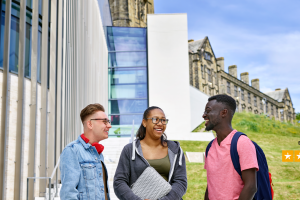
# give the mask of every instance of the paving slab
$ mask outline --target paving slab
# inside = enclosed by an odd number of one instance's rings
[[[204,160],[205,153],[203,152],[186,152],[186,156],[187,156],[189,162],[204,163],[205,159]]]

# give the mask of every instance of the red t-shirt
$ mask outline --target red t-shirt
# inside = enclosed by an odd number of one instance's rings
[[[234,200],[238,199],[241,192],[244,186],[244,184],[239,174],[235,170],[231,159],[230,152],[231,141],[233,136],[238,130],[233,130],[220,144],[220,146],[218,145],[217,138],[214,140],[208,153],[208,155],[205,159],[205,163],[204,167],[207,171],[207,183],[209,199],[212,200]],[[237,149],[239,156],[240,161],[241,171],[248,169],[253,168],[259,169],[258,166],[255,147],[251,140],[247,136],[241,135],[237,143]]]

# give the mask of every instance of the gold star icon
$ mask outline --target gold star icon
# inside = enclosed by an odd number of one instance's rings
[[[294,154],[293,150],[282,150],[282,162],[293,162],[293,152]]]
[[[295,162],[300,162],[300,150],[295,150]]]

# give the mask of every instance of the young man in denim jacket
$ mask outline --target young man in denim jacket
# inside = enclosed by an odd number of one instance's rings
[[[60,166],[62,187],[60,193],[61,200],[85,199],[102,200],[110,200],[108,182],[107,170],[104,163],[104,158],[102,154],[104,147],[98,142],[108,138],[108,132],[111,127],[110,121],[105,113],[103,106],[99,104],[90,104],[81,111],[80,115],[84,129],[84,133],[78,137],[78,139],[67,145],[63,151],[60,158]]]

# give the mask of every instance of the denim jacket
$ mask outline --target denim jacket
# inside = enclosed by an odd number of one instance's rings
[[[107,196],[110,200],[109,193],[109,187],[107,174],[107,170],[104,163],[104,159],[103,155],[98,153],[95,147],[88,143],[86,143],[79,135],[78,139],[72,142],[66,146],[62,153],[60,157],[60,163],[61,179],[62,187],[60,192],[60,196],[61,200],[105,200],[105,190],[103,180],[102,166],[101,161],[105,168],[107,184],[106,184],[108,189]]]

